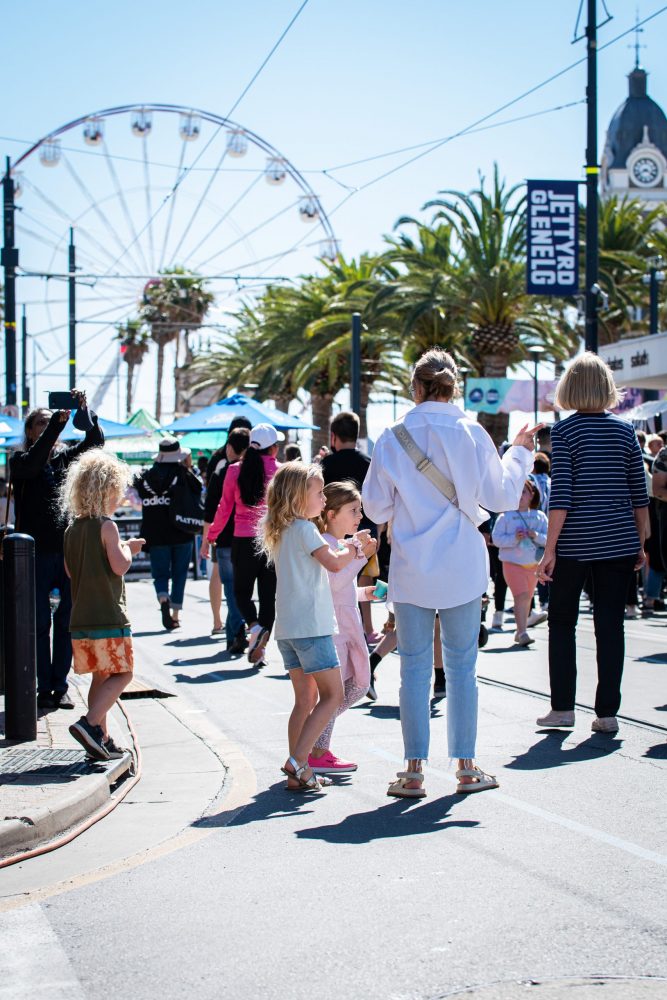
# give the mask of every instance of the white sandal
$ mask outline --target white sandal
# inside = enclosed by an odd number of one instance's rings
[[[463,777],[470,777],[474,779],[472,782],[465,783],[459,782],[455,791],[460,794],[466,794],[500,787],[495,776],[488,774],[476,766],[472,768],[461,769],[456,771],[456,777],[459,779]]]
[[[427,793],[423,787],[424,775],[422,772],[415,772],[405,771],[397,773],[397,779],[390,783],[387,793],[388,796],[410,798],[420,798],[425,797]],[[407,788],[406,783],[417,781],[421,784],[419,788]]]

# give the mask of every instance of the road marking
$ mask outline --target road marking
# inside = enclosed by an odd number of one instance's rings
[[[29,905],[22,908],[3,914],[0,923],[2,930],[3,949],[0,958],[0,1000],[16,1000],[20,997],[48,996],[49,1000],[86,1000],[85,994],[63,947],[48,919],[39,905]]]
[[[530,804],[500,791],[493,790],[493,801],[500,801],[513,808],[580,834],[588,838],[614,847],[626,853],[667,868],[667,857],[620,838],[579,822]],[[371,753],[402,766],[405,762],[400,758],[377,747],[370,747]],[[427,773],[443,778],[449,783],[456,784],[457,780],[454,775],[430,766]]]

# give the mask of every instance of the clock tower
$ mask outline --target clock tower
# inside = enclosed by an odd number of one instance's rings
[[[661,107],[647,95],[647,72],[637,64],[629,76],[629,96],[615,113],[608,128],[601,166],[601,194],[603,198],[613,196],[638,198],[653,208],[658,202],[667,202],[667,118]]]

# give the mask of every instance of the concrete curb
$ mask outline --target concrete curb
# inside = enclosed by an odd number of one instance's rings
[[[124,756],[105,765],[104,770],[77,778],[72,789],[58,797],[54,804],[32,807],[28,815],[0,821],[0,861],[18,852],[44,845],[68,832],[76,824],[90,817],[107,803],[112,793],[112,788],[132,767],[132,756],[128,751]]]

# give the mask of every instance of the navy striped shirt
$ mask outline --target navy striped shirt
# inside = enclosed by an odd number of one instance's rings
[[[577,413],[553,425],[551,434],[552,456],[550,510],[564,510],[568,512],[557,545],[557,554],[563,557],[581,560],[613,559],[635,554],[640,550],[640,544],[632,509],[649,505],[641,450],[633,425],[608,412],[588,414]]]

